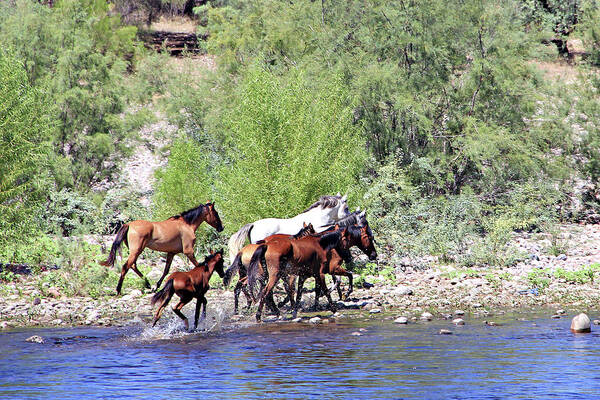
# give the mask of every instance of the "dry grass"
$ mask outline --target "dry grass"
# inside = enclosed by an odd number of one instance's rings
[[[178,32],[184,32],[195,33],[196,29],[196,24],[193,20],[186,16],[178,16],[168,17],[161,16],[159,20],[152,23],[150,27],[151,30],[161,31]]]
[[[197,77],[201,77],[205,71],[214,71],[216,68],[216,61],[214,56],[205,54],[203,55],[196,55],[184,57],[171,57],[168,62],[169,68],[175,72]]]
[[[566,84],[573,84],[578,82],[578,71],[576,66],[570,64],[566,61],[561,60],[551,61],[542,61],[532,60],[529,64],[536,66],[543,74],[545,79],[551,81],[559,81]]]

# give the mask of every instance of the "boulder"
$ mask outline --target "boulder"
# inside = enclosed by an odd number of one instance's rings
[[[581,313],[572,319],[571,328],[570,328],[573,333],[586,333],[591,332],[591,325],[589,317],[585,313]]]

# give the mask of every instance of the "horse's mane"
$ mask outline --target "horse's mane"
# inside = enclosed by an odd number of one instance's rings
[[[345,227],[353,225],[358,225],[362,226],[368,223],[365,216],[359,217],[359,215],[363,212],[359,211],[354,211],[347,216],[327,226],[332,227],[336,225],[340,227]]]
[[[181,214],[170,217],[172,219],[176,219],[183,218],[186,223],[190,224],[195,220],[202,214],[205,207],[204,203],[200,205],[196,207],[183,212]]]
[[[305,235],[306,232],[310,229],[315,229],[311,227],[313,226],[307,226],[300,229],[300,231],[296,234],[291,237],[294,239],[296,239],[301,237]]]
[[[319,207],[319,206],[323,208],[332,208],[336,206],[340,203],[341,197],[342,196],[338,196],[324,195],[319,198],[319,200],[312,204],[312,205],[302,212],[303,213],[307,212],[312,209]]]
[[[215,253],[209,254],[205,257],[204,261],[199,264],[201,265],[208,266],[208,264],[217,254],[221,254],[222,256],[222,250],[216,252]]]
[[[339,229],[321,236],[319,240],[319,244],[326,250],[329,250],[335,247],[337,247],[341,239],[341,235]]]

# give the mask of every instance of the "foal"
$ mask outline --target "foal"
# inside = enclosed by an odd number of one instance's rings
[[[196,239],[195,233],[201,223],[205,221],[219,232],[223,230],[222,223],[213,203],[206,203],[160,222],[154,222],[142,220],[136,220],[122,226],[118,232],[112,245],[108,259],[100,264],[106,266],[114,265],[117,251],[123,241],[129,247],[130,252],[126,262],[123,266],[115,294],[120,295],[123,279],[130,268],[144,280],[149,288],[148,282],[137,268],[136,262],[139,256],[146,247],[167,253],[166,263],[163,274],[156,284],[155,291],[159,288],[163,280],[168,273],[174,256],[179,253],[184,253],[195,267],[199,265],[194,255],[194,246]]]
[[[238,271],[239,278],[234,290],[234,314],[238,314],[239,294],[243,291],[247,300],[247,310],[255,300],[252,294],[248,291],[247,278],[247,269],[253,254],[260,245],[277,239],[288,238],[298,238],[315,233],[313,225],[304,223],[302,228],[297,234],[292,236],[284,234],[276,234],[269,236],[256,244],[248,244],[237,254],[232,264],[225,272],[224,285],[227,287],[233,275]],[[267,304],[276,314],[278,311],[274,304],[271,292],[267,300]],[[261,275],[263,272],[262,267],[259,265]]]
[[[194,328],[195,330],[198,324],[200,305],[203,305],[202,319],[206,318],[206,307],[207,301],[205,295],[209,288],[209,281],[213,272],[216,271],[222,279],[224,277],[223,264],[223,251],[222,249],[217,252],[210,251],[210,255],[206,257],[203,263],[199,264],[193,269],[187,272],[174,272],[168,278],[164,288],[155,294],[151,301],[152,306],[159,301],[161,303],[155,314],[153,322],[154,327],[174,294],[178,295],[181,301],[172,309],[184,322],[187,331],[189,328],[188,320],[181,311],[182,307],[188,303],[194,298],[196,298],[196,304]]]

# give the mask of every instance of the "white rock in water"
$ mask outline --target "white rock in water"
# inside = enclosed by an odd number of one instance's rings
[[[36,343],[44,343],[44,341],[43,337],[36,335],[35,335],[26,339],[27,342]]]
[[[589,317],[585,313],[581,313],[572,319],[571,327],[571,331],[575,333],[584,333],[591,332],[591,326]]]
[[[301,317],[297,317],[297,318],[291,320],[291,322],[297,323],[302,321],[302,318]]]
[[[395,322],[393,323],[402,324],[406,324],[408,323],[408,319],[405,317],[399,317],[393,321]]]
[[[318,324],[322,322],[321,318],[317,317],[314,317],[309,319],[309,323]]]
[[[368,312],[372,314],[379,313],[381,312],[381,309],[375,308],[372,309]]]
[[[556,314],[561,315],[566,313],[566,311],[562,309],[560,309],[556,311]]]
[[[461,318],[457,318],[452,321],[454,325],[465,325],[465,321]]]
[[[362,333],[358,332],[352,332],[351,335],[354,336],[362,336]]]
[[[433,317],[433,315],[431,313],[427,312],[423,312],[421,315],[421,319],[424,320],[430,321]]]
[[[462,310],[457,310],[453,313],[456,315],[461,316],[465,314],[466,313]]]
[[[439,334],[443,334],[447,335],[452,334],[452,331],[445,329],[441,329],[439,332]]]

